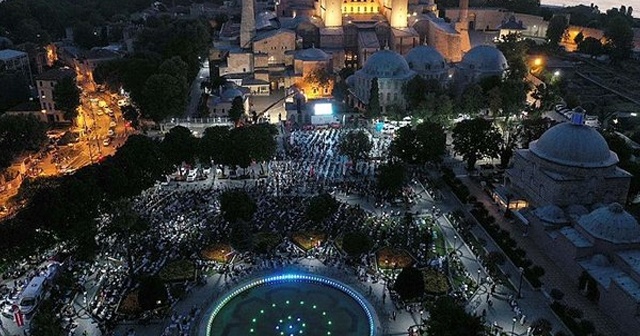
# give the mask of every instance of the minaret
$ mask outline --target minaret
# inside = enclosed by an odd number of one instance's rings
[[[250,48],[252,47],[251,43],[256,33],[255,13],[254,8],[255,8],[254,3],[255,0],[242,0],[241,26],[240,31],[240,48]]]
[[[391,28],[407,28],[408,19],[407,14],[408,16],[408,0],[392,0],[391,15],[389,19]]]
[[[342,20],[342,0],[326,0],[325,5],[324,22],[326,27],[341,27],[343,23]]]

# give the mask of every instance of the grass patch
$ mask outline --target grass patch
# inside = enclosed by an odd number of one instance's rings
[[[305,251],[307,251],[323,243],[326,239],[326,234],[322,232],[313,230],[311,231],[300,231],[293,233],[291,238],[294,243]]]
[[[193,262],[188,260],[177,260],[179,261],[174,261],[164,266],[159,273],[159,277],[166,282],[174,282],[188,280],[193,280],[195,277],[195,267]]]
[[[404,250],[400,249],[396,249],[389,247],[384,247],[376,253],[377,258],[376,259],[378,268],[385,269],[392,269],[399,268],[399,269],[411,266],[414,262],[412,257]]]
[[[212,261],[225,264],[230,261],[233,255],[233,251],[232,247],[228,244],[224,243],[219,243],[212,246],[207,247],[200,252],[201,257],[205,260]]]

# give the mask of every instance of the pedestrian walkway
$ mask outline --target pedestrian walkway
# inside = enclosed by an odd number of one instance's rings
[[[625,335],[622,331],[605,313],[600,310],[598,306],[579,293],[576,283],[573,283],[555,263],[542,251],[538,247],[532,240],[523,235],[519,229],[504,219],[503,214],[499,212],[497,207],[485,192],[482,191],[479,186],[467,177],[461,177],[462,182],[468,186],[471,194],[477,197],[478,201],[482,202],[491,215],[496,218],[496,222],[505,230],[509,232],[520,248],[524,249],[527,253],[527,257],[535,264],[539,265],[545,269],[545,274],[541,279],[543,283],[543,291],[548,292],[554,288],[561,290],[565,294],[563,301],[570,306],[577,307],[583,311],[585,319],[591,321],[595,326],[597,331],[604,335]]]

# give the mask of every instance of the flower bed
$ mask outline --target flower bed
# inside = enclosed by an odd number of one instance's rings
[[[160,270],[159,275],[162,280],[166,282],[172,282],[188,280],[193,280],[195,276],[195,267],[192,261],[186,260],[180,260],[174,261],[166,265]]]
[[[403,268],[411,266],[414,262],[412,257],[405,250],[399,249],[394,249],[390,247],[386,247],[381,249],[376,253],[377,257],[377,262],[378,268],[385,269],[399,268]]]
[[[142,309],[139,304],[138,299],[138,290],[134,290],[136,291],[129,292],[122,300],[120,304],[117,309],[117,314],[133,316],[137,315],[142,313]]]
[[[204,260],[217,262],[220,263],[226,263],[230,261],[233,255],[233,251],[232,247],[228,244],[224,243],[218,243],[218,244],[204,248],[200,253],[200,255]]]
[[[310,250],[312,248],[316,247],[321,244],[326,240],[326,234],[318,231],[301,231],[293,233],[291,238],[294,243],[301,248],[306,251]]]
[[[446,293],[450,289],[450,285],[448,280],[446,276],[440,272],[432,269],[423,269],[423,275],[425,286],[425,292],[432,294],[442,294]]]

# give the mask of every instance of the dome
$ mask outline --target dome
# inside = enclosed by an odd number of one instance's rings
[[[603,136],[593,128],[579,124],[566,122],[555,126],[546,131],[539,139],[530,143],[529,148],[534,154],[546,160],[566,166],[595,168],[602,167],[608,167],[617,164],[618,160],[617,156],[614,152],[610,151],[607,143]]]
[[[596,254],[591,257],[591,263],[597,266],[602,267],[607,267],[611,266],[611,264],[609,260],[605,255],[601,254]]]
[[[461,63],[463,67],[484,72],[504,72],[508,67],[507,60],[500,50],[494,47],[486,45],[478,45],[467,52],[463,57]]]
[[[441,54],[433,47],[424,45],[420,45],[411,49],[407,54],[405,58],[410,68],[415,71],[432,71],[443,70],[446,64],[445,60]]]
[[[567,223],[568,221],[562,209],[555,205],[548,205],[541,207],[534,210],[534,214],[540,219],[545,222],[554,224],[558,224]]]
[[[221,92],[221,98],[228,100],[232,100],[237,97],[241,97],[245,94],[242,91],[237,88],[231,87],[233,88],[228,88]]]
[[[330,56],[322,50],[314,47],[310,48],[297,51],[295,55],[295,59],[306,61],[325,61],[330,59]]]
[[[362,70],[365,74],[371,77],[388,78],[401,78],[408,77],[414,74],[414,73],[409,67],[406,60],[399,54],[390,50],[380,50],[370,56],[366,62]]]
[[[608,206],[602,207],[588,214],[583,216],[578,220],[578,224],[593,237],[609,241],[613,243],[630,242],[640,242],[640,226],[637,221],[632,215],[625,211],[621,205],[617,203],[613,203]]]

